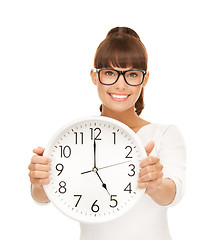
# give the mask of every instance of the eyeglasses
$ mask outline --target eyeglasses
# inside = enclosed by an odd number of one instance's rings
[[[113,69],[102,68],[100,69],[96,69],[96,71],[98,74],[98,78],[100,82],[101,83],[105,85],[112,85],[118,81],[120,75],[123,75],[125,82],[129,85],[133,86],[137,86],[142,84],[145,76],[147,72],[146,70],[134,70],[120,71]]]

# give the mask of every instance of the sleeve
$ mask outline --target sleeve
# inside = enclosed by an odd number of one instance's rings
[[[169,178],[175,182],[176,186],[176,194],[174,200],[168,205],[166,205],[166,207],[170,207],[174,206],[181,201],[185,191],[185,180],[186,150],[185,143],[183,138],[179,130],[176,126],[172,125],[168,125],[168,126],[164,131],[161,136],[160,143],[160,147],[158,153],[158,155],[160,159],[160,161],[163,166],[163,178]]]

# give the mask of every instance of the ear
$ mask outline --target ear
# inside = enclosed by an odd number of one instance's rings
[[[145,87],[148,81],[149,76],[149,72],[148,71],[144,78],[143,85],[141,86]]]
[[[97,73],[93,71],[95,70],[91,69],[90,73],[92,81],[93,81],[94,85],[97,85]]]

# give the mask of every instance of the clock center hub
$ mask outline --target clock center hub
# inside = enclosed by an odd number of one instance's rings
[[[98,171],[98,168],[95,167],[91,170],[95,173]]]

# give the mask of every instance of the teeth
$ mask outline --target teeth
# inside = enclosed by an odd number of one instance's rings
[[[127,98],[129,96],[127,95],[119,95],[109,94],[115,98],[122,98],[120,99],[124,98]]]

